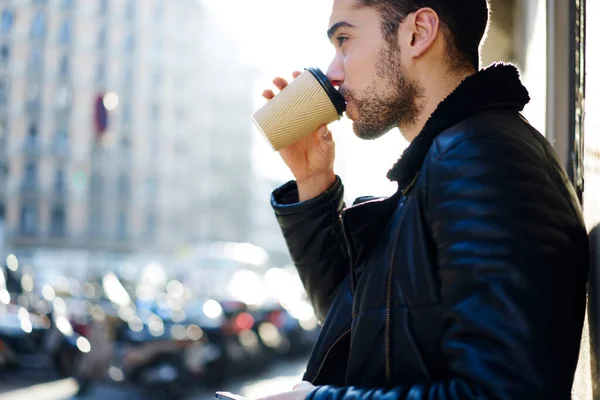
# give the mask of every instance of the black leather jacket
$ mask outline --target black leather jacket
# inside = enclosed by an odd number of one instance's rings
[[[340,178],[327,192],[310,201],[299,203],[294,181],[273,192],[272,203],[292,257],[319,318],[325,321],[304,377],[319,387],[307,397],[314,400],[339,399],[569,399],[578,357],[585,308],[588,267],[588,242],[579,202],[550,144],[518,113],[530,99],[513,66],[495,65],[466,79],[441,105],[387,176],[400,184],[397,194],[385,199],[361,199],[352,207],[344,210],[343,189]]]

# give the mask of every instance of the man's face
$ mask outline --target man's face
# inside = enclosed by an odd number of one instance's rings
[[[391,40],[385,38],[381,28],[381,17],[378,10],[366,7],[355,8],[356,0],[334,0],[328,35],[336,49],[336,55],[329,68],[327,75],[339,89],[347,102],[346,116],[354,122],[353,129],[358,137],[364,139],[376,139],[395,127],[413,124],[420,113],[417,101],[423,92],[418,84],[407,76],[401,60],[401,50],[396,36]]]

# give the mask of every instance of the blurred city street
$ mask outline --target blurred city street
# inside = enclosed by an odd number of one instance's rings
[[[320,326],[270,202],[272,192],[294,176],[250,117],[265,104],[262,90],[272,88],[275,75],[290,79],[292,71],[313,66],[325,71],[336,53],[326,35],[332,1],[306,0],[302,3],[273,0],[0,0],[0,400],[212,399],[216,388],[252,399],[289,390],[301,379],[307,357],[320,334]],[[488,40],[482,48],[481,65],[499,61],[516,63],[532,100],[522,115],[542,131],[547,124],[565,165],[576,166],[566,153],[586,156],[575,172],[586,171],[585,212],[589,227],[600,231],[600,113],[585,116],[585,141],[567,128],[567,121],[577,121],[577,132],[583,132],[583,98],[590,110],[600,109],[600,51],[587,51],[587,67],[564,77],[576,58],[562,41],[589,45],[599,42],[570,36],[584,23],[570,16],[576,0],[491,0],[492,14]],[[399,187],[385,175],[409,144],[397,130],[375,141],[362,141],[353,132],[352,121],[345,117],[331,124],[336,146],[335,173],[343,178],[345,205],[364,195],[389,196]],[[600,13],[600,0],[585,0],[590,13]],[[588,23],[591,37],[600,37],[599,25]],[[557,8],[549,14],[545,6],[553,2]],[[87,390],[76,397],[81,382]]]
[[[145,395],[134,388],[127,388],[109,383],[99,383],[90,388],[89,393],[80,397],[73,396],[77,390],[77,383],[72,379],[56,379],[52,374],[41,372],[32,377],[29,372],[27,377],[16,375],[0,379],[0,400],[21,400],[25,399],[48,400],[62,400],[71,399],[94,400],[108,399],[115,400],[126,400],[147,399]],[[304,358],[278,362],[260,374],[238,377],[218,388],[222,390],[238,393],[250,399],[288,390],[301,380],[306,362]],[[214,391],[200,389],[193,392],[186,400],[205,400],[213,398]]]

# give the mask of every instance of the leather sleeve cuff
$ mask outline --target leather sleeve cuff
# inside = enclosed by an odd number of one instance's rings
[[[305,398],[305,400],[313,400],[316,396],[319,391],[326,391],[326,387],[320,386],[321,387],[317,387],[308,394]]]
[[[343,209],[343,186],[340,177],[336,175],[336,180],[330,188],[320,195],[312,199],[303,202],[299,202],[298,189],[295,181],[290,181],[273,191],[271,198],[271,204],[277,216],[281,216],[302,213],[329,205],[333,205],[335,209]]]

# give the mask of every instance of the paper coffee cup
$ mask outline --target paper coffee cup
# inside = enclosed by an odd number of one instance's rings
[[[272,146],[274,150],[278,151],[316,131],[321,125],[325,125],[340,119],[346,107],[344,98],[334,87],[319,68],[308,68],[273,98],[252,115],[252,120],[260,131],[264,134]]]

